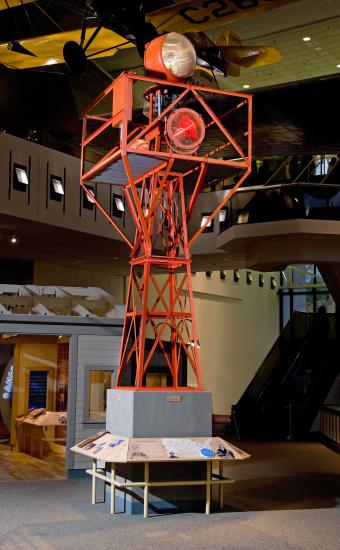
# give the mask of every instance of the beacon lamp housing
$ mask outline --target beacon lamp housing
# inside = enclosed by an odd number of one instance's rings
[[[171,32],[170,33],[160,36],[148,43],[145,48],[144,59],[144,66],[146,71],[153,76],[166,79],[171,82],[181,82],[185,81],[193,75],[196,65],[196,52],[190,40],[179,33]]]

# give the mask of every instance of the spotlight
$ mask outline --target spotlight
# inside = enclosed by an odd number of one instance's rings
[[[11,244],[16,244],[17,243],[17,239],[14,235],[10,240]]]
[[[146,71],[160,77],[163,77],[170,81],[182,81],[188,79],[193,75],[196,65],[196,52],[190,40],[181,34],[174,32],[157,37],[146,45],[144,56],[144,64]]]
[[[305,42],[309,42],[311,39],[312,38],[308,36],[306,36],[301,39]]]

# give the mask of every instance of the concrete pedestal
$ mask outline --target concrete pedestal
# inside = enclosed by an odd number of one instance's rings
[[[111,433],[128,437],[210,437],[212,433],[212,400],[210,392],[143,391],[123,390],[107,390],[107,412],[106,429]],[[171,488],[154,488],[149,496],[150,510],[158,511],[183,511],[199,509],[204,506],[205,498],[205,489],[201,487],[173,487]],[[174,462],[170,464],[155,463],[150,465],[150,479],[165,481],[171,479],[181,480],[188,479],[203,479],[206,474],[205,464],[195,462],[179,463]],[[124,494],[118,490],[116,500],[117,510],[123,511],[129,514],[143,514],[143,506],[141,502],[142,490],[137,488],[129,491]],[[117,477],[137,481],[142,479],[143,466],[139,464],[124,464],[117,466]]]
[[[211,392],[190,392],[113,390],[107,390],[107,412],[106,429],[111,433],[131,437],[203,437],[212,435],[212,403]]]

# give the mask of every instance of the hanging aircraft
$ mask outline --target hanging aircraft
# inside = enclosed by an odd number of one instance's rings
[[[114,55],[118,50],[136,46],[142,57],[145,43],[160,34],[173,31],[188,34],[196,49],[199,65],[209,69],[216,70],[226,76],[239,74],[240,67],[258,67],[266,64],[277,63],[282,57],[276,48],[265,46],[244,46],[239,37],[226,28],[215,43],[202,32],[205,30],[220,27],[229,23],[289,4],[297,0],[197,0],[168,0],[157,2],[153,0],[126,0],[121,3],[108,0],[76,0],[45,2],[41,0],[0,0],[0,62],[6,67],[28,69],[67,62],[71,72],[80,74],[85,72],[88,58],[95,59]]]

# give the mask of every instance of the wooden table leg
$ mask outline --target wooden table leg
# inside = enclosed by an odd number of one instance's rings
[[[219,485],[219,506],[221,510],[223,510],[224,504],[224,492],[223,494],[224,488],[224,486],[221,482]],[[221,461],[219,463],[219,476],[223,477],[223,469],[224,463],[225,462]]]
[[[92,473],[93,471],[92,480],[92,504],[96,504],[96,475],[95,475],[97,468],[97,460],[95,459],[93,459],[92,466]]]
[[[111,492],[110,493],[111,500],[110,503],[110,513],[113,514],[115,513],[115,495],[116,491],[115,486],[112,482],[110,485]],[[111,463],[111,480],[115,480],[115,463]]]
[[[144,480],[145,484],[144,489],[144,517],[145,519],[148,515],[148,504],[149,488],[149,484],[148,486],[149,480],[149,463],[145,461],[144,466]]]
[[[211,492],[211,470],[212,462],[208,460],[206,464],[206,473],[207,477],[206,482],[206,514],[210,514],[210,510]]]

